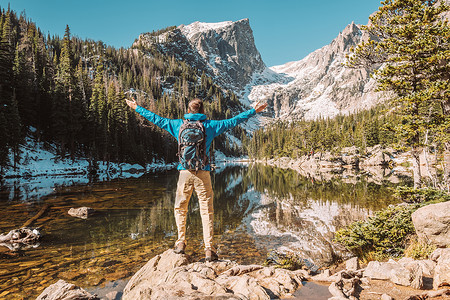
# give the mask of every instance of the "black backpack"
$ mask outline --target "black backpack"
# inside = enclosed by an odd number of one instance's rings
[[[179,130],[178,149],[179,162],[185,169],[190,170],[195,170],[197,171],[202,169],[206,166],[208,162],[208,158],[206,154],[206,135],[204,126],[202,122],[198,121],[184,120],[184,121]]]

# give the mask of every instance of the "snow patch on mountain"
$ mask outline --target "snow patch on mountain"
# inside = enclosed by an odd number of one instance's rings
[[[203,33],[208,31],[215,30],[232,25],[233,23],[232,21],[228,21],[213,23],[206,23],[197,21],[188,25],[180,25],[179,28],[182,32],[188,39],[192,39],[195,34]]]
[[[375,80],[369,76],[371,70],[361,69],[355,69],[345,66],[346,57],[350,52],[350,48],[358,44],[365,37],[358,25],[351,23],[331,43],[311,53],[301,60],[267,68],[253,74],[252,79],[242,90],[240,94],[243,103],[248,104],[257,101],[263,101],[269,103],[269,113],[273,118],[292,119],[315,119],[321,117],[333,117],[339,114],[346,114],[369,108],[382,101],[380,94],[375,92]]]

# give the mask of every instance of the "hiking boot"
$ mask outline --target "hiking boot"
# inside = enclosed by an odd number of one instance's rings
[[[213,261],[218,260],[218,256],[214,251],[210,249],[206,249],[205,252],[205,261],[209,262]]]
[[[176,245],[174,249],[174,252],[178,254],[185,254],[185,252],[186,244],[183,242],[181,242],[177,244]]]

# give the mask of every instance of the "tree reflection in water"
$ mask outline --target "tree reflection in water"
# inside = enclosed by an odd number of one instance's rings
[[[178,172],[173,171],[165,173],[151,174],[138,178],[116,180],[69,187],[58,186],[53,194],[35,200],[9,199],[10,192],[7,188],[0,193],[0,231],[4,233],[18,227],[39,211],[44,204],[51,204],[51,209],[33,225],[43,227],[44,237],[40,247],[27,250],[19,254],[10,252],[0,247],[0,285],[6,287],[26,278],[25,282],[12,288],[7,296],[12,299],[34,299],[44,287],[62,278],[86,288],[129,277],[152,257],[172,246],[176,239],[176,227],[173,215],[174,199]],[[362,218],[371,212],[392,203],[388,186],[379,186],[362,179],[355,184],[344,183],[338,180],[318,182],[298,175],[295,171],[255,165],[223,168],[212,174],[215,199],[215,236],[221,257],[235,260],[241,263],[262,263],[271,249],[298,251],[301,255],[319,262],[330,261],[332,251],[338,251],[330,242],[336,229],[356,219]],[[202,229],[198,203],[194,195],[189,205],[187,236],[189,243],[187,252],[197,259],[203,258]],[[67,214],[69,207],[90,206],[99,212],[87,221],[73,218]],[[32,270],[32,276],[28,277],[28,271]]]

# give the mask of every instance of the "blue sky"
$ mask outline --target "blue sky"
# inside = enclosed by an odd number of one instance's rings
[[[235,0],[219,1],[193,0],[189,1],[173,0],[145,1],[129,0],[125,1],[111,0],[0,0],[0,6],[5,9],[9,2],[12,9],[19,13],[25,10],[27,17],[37,23],[43,32],[62,36],[67,23],[71,29],[71,33],[81,38],[89,38],[102,41],[116,47],[129,47],[140,33],[161,29],[171,25],[189,24],[196,21],[209,22],[236,21],[245,18],[249,18],[257,46],[267,67],[301,59],[311,52],[329,43],[352,21],[358,24],[367,24],[369,15],[378,9],[381,0],[277,0],[271,1],[259,0]]]

